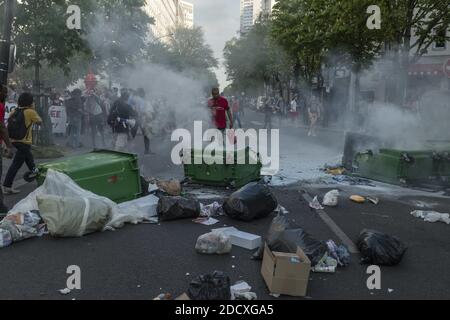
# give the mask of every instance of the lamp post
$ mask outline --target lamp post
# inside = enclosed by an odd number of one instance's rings
[[[8,74],[10,67],[10,62],[11,40],[12,27],[14,16],[14,7],[17,0],[4,0],[4,10],[3,25],[2,34],[0,56],[0,84],[7,86]]]

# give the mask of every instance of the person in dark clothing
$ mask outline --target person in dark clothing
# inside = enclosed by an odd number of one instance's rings
[[[66,110],[67,115],[69,124],[69,134],[67,144],[71,147],[75,149],[81,147],[80,138],[81,133],[82,121],[84,113],[82,100],[81,97],[82,93],[80,89],[76,89],[71,92],[70,98],[65,102]]]
[[[113,133],[115,137],[114,142],[114,150],[119,151],[123,151],[127,145],[130,131],[131,128],[135,127],[136,124],[137,114],[129,104],[128,105],[129,94],[126,90],[122,90],[120,98],[115,101],[111,109],[107,120],[108,124],[112,127]]]

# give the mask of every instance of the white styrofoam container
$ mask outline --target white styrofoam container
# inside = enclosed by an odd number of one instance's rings
[[[256,249],[260,247],[262,241],[261,236],[241,231],[233,227],[227,227],[229,228],[224,228],[212,229],[212,231],[221,231],[230,236],[231,244],[251,250]]]

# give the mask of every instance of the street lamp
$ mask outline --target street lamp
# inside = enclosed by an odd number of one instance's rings
[[[10,57],[12,52],[11,47],[11,41],[12,25],[14,17],[14,7],[16,0],[4,0],[4,15],[2,39],[0,40],[1,44],[0,59],[0,84],[7,86],[8,73],[11,69],[10,63],[11,65]]]

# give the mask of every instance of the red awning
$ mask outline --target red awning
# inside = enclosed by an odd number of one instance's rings
[[[443,64],[412,64],[414,65],[410,65],[408,73],[411,76],[444,76],[443,68]]]

